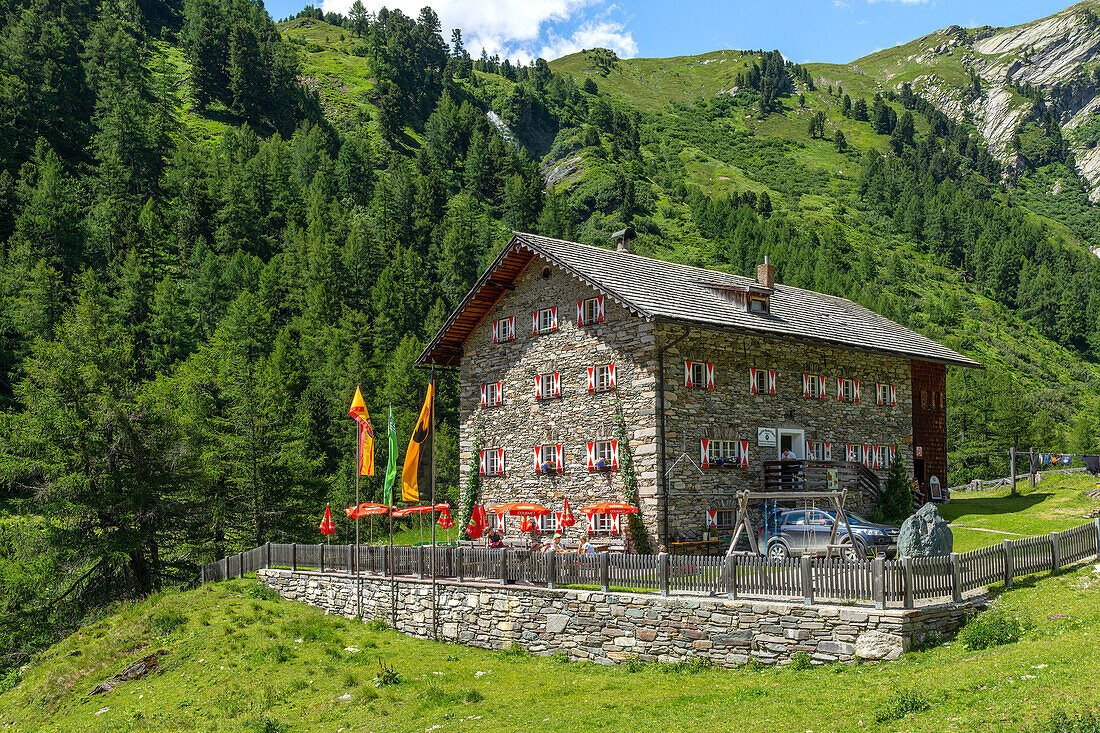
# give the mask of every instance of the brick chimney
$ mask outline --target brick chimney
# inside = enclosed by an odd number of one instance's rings
[[[760,285],[769,289],[774,288],[775,282],[775,267],[769,263],[768,257],[766,254],[764,263],[757,266],[757,280]]]
[[[636,236],[636,232],[630,227],[613,233],[612,237],[616,244],[616,250],[620,252],[632,252],[632,243]]]

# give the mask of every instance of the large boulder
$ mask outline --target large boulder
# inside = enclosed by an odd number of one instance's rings
[[[949,555],[953,548],[953,534],[947,522],[939,515],[935,505],[928,503],[902,523],[898,539],[898,556],[923,557]]]
[[[875,630],[868,630],[857,637],[855,648],[855,656],[860,659],[871,660],[897,660],[906,650],[906,641],[902,636]]]

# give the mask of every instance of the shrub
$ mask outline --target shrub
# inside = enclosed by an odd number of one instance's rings
[[[270,601],[278,601],[280,597],[276,591],[260,583],[254,583],[245,589],[245,596],[254,599]]]
[[[554,653],[550,658],[553,663],[560,664],[569,664],[570,662],[568,655],[563,652]]]
[[[329,643],[342,645],[342,640],[331,622],[320,616],[311,616],[304,619],[296,618],[285,623],[283,629],[286,634],[292,638],[300,638],[305,642],[312,642]]]
[[[254,733],[285,733],[288,729],[286,724],[276,719],[265,716],[261,716],[252,719],[246,723],[245,729]]]
[[[367,627],[369,631],[376,632],[382,631],[388,628],[388,627],[384,619],[380,617],[377,617],[367,622]]]
[[[1029,733],[1100,733],[1100,719],[1093,712],[1078,713],[1071,716],[1063,711],[1057,711],[1046,720],[1029,729]]]
[[[401,677],[393,668],[386,665],[383,661],[379,656],[379,671],[372,680],[375,687],[380,687],[399,684],[401,681]]]
[[[481,701],[485,698],[480,692],[474,689],[464,691],[462,699],[465,704],[473,704]]]
[[[970,616],[958,635],[958,641],[967,649],[973,651],[981,650],[996,646],[1013,643],[1020,639],[1024,630],[1024,625],[1021,620],[1009,615],[1002,609],[992,609],[976,616]]]
[[[152,632],[162,636],[169,636],[181,626],[185,625],[188,621],[188,617],[177,609],[169,608],[162,608],[153,613],[147,618],[146,625]]]
[[[626,671],[630,673],[635,673],[644,671],[646,667],[646,664],[636,656],[632,656],[624,661],[623,666]]]
[[[799,651],[793,655],[788,667],[793,670],[804,670],[809,669],[813,666],[810,655],[805,651]]]
[[[875,718],[877,722],[883,722],[902,719],[909,713],[922,711],[928,709],[931,705],[920,692],[913,690],[897,692],[891,700],[883,705],[876,711]]]
[[[9,691],[18,685],[21,680],[21,674],[19,670],[14,668],[0,675],[0,694],[3,694]]]

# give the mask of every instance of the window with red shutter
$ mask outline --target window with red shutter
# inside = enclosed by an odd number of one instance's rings
[[[714,365],[711,363],[706,363],[705,367],[706,387],[709,389],[713,389],[715,387],[714,380]]]

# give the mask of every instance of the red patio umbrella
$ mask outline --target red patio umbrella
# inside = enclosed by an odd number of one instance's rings
[[[560,522],[563,527],[570,527],[575,525],[576,521],[572,512],[567,498],[564,498],[563,509]]]
[[[330,506],[326,504],[326,510],[323,518],[319,526],[320,532],[324,535],[331,535],[335,533],[335,526],[332,518]]]
[[[526,518],[542,516],[552,513],[550,509],[536,504],[519,502],[521,503],[509,503],[489,508],[489,512],[500,514],[501,513],[506,513],[513,516],[528,517]]]
[[[389,507],[384,504],[370,502],[366,502],[352,507],[347,507],[345,511],[349,519],[353,519],[360,517],[385,514],[389,511]]]
[[[467,535],[473,540],[477,540],[481,538],[484,533],[487,526],[487,521],[485,508],[483,504],[477,504],[473,511],[468,525],[466,529]]]
[[[529,516],[524,516],[521,525],[521,532],[534,532],[536,527],[534,520]]]
[[[438,519],[437,524],[441,527],[445,529],[450,529],[454,527],[455,523],[453,519],[449,513],[442,513]]]
[[[425,513],[433,511],[433,506],[419,505],[399,509],[392,512],[392,516],[396,518]]]
[[[638,513],[638,507],[630,504],[614,502],[602,502],[591,505],[581,508],[580,511],[586,514],[631,514]]]

